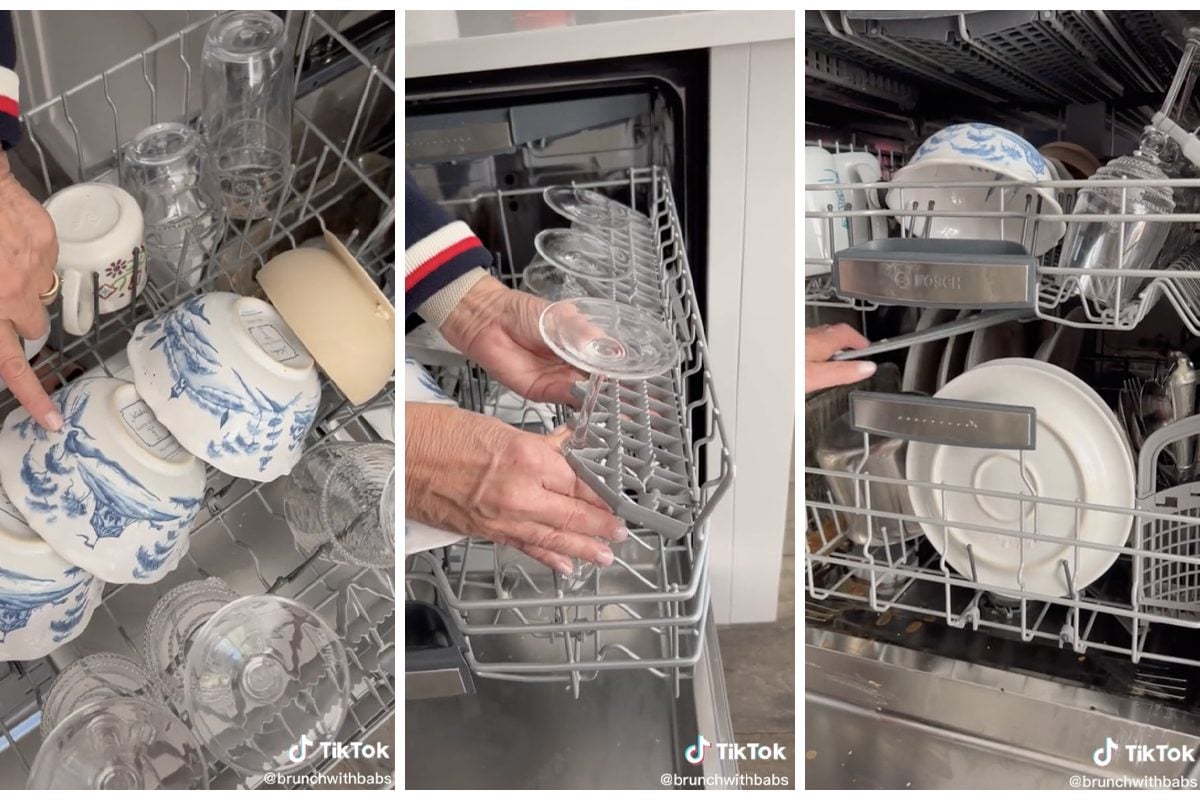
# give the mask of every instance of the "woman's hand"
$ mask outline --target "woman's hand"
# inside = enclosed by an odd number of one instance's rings
[[[531,294],[510,289],[489,275],[479,281],[455,307],[440,330],[443,336],[466,356],[479,364],[506,387],[534,401],[578,405],[569,392],[573,385],[587,378],[582,372],[566,364],[545,345],[539,329],[539,318],[548,302]]]
[[[629,534],[623,523],[576,475],[560,451],[570,432],[564,427],[547,436],[521,431],[495,418],[444,405],[406,403],[406,517],[445,530],[483,538],[514,547],[547,566],[568,575],[573,571],[572,556],[606,567],[613,562],[613,552],[600,540],[623,541]]]
[[[829,362],[834,354],[847,349],[860,349],[871,344],[866,338],[848,325],[843,323],[805,329],[805,394],[826,388],[853,383],[869,378],[876,370],[876,363],[869,361],[849,361]]]
[[[58,248],[54,225],[48,213],[20,184],[10,170],[7,155],[0,150],[0,377],[22,405],[40,425],[56,431],[64,424],[61,415],[28,362],[20,337],[36,339],[47,333],[48,317],[39,295],[53,287]]]

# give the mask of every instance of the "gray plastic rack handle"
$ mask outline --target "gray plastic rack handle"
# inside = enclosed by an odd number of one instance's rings
[[[851,427],[857,431],[900,439],[944,445],[1005,450],[1031,450],[1036,448],[1036,408],[1029,407],[925,397],[918,395],[854,391],[849,395]]]
[[[1037,317],[1025,310],[973,314],[967,317],[918,331],[889,338],[881,339],[862,349],[842,351],[833,355],[830,360],[838,361],[863,359],[884,353],[975,331],[1012,321],[1027,321]]]

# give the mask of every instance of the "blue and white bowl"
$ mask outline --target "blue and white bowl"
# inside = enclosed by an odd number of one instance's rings
[[[271,305],[259,299],[215,291],[192,299],[159,317],[138,325],[127,348],[137,390],[161,422],[190,453],[229,475],[265,482],[289,473],[302,455],[303,443],[314,422],[320,401],[320,384],[312,357]]]
[[[0,481],[27,524],[65,560],[111,583],[153,583],[175,567],[188,549],[188,535],[205,493],[204,466],[184,450],[158,421],[130,383],[110,378],[97,378],[75,381],[54,394],[65,419],[64,428],[54,433],[39,426],[21,409],[10,414],[0,430]]]
[[[951,125],[936,133],[923,143],[906,166],[896,173],[886,197],[887,207],[898,212],[911,211],[914,203],[924,212],[933,201],[935,210],[998,212],[1025,212],[1027,201],[1035,212],[1040,201],[1042,214],[1062,214],[1062,209],[1052,189],[1035,186],[1020,186],[1001,188],[952,186],[955,182],[1022,181],[1030,184],[1057,179],[1050,165],[1034,146],[1017,134],[996,126],[979,123]],[[917,216],[897,214],[901,225],[916,235],[925,235],[926,220],[932,219],[928,235],[933,238],[1000,239],[1021,243],[1024,227],[1022,218]],[[1040,221],[1032,253],[1038,257],[1051,250],[1066,232],[1065,222]],[[898,188],[909,183],[933,183],[938,185]]]
[[[31,660],[43,657],[82,634],[101,598],[104,583],[84,570],[65,561],[31,529],[6,494],[0,488],[0,565],[0,621],[0,661]]]

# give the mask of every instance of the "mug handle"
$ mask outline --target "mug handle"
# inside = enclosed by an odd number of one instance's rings
[[[60,274],[61,282],[62,316],[64,331],[75,336],[83,336],[91,330],[95,320],[94,300],[90,278],[92,273],[68,268]]]

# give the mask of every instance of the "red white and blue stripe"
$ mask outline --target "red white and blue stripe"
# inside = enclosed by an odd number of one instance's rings
[[[405,294],[406,316],[414,314],[419,306],[429,300],[454,281],[477,267],[488,267],[492,263],[490,254],[466,223],[452,218],[441,208],[427,199],[417,186],[411,175],[406,175],[405,231],[406,235],[405,274]]]

